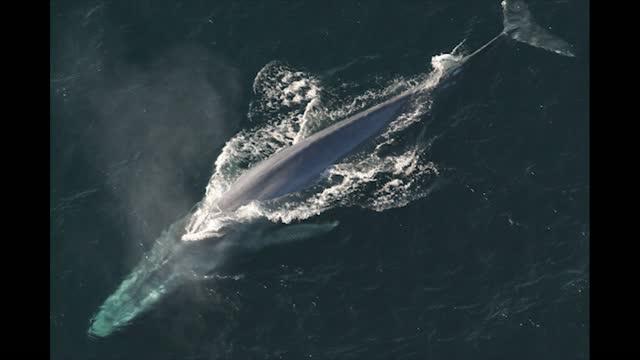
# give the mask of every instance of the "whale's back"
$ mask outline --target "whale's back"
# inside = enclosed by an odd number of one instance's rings
[[[377,134],[397,116],[414,92],[409,91],[374,107],[354,115],[331,126],[293,145],[278,152],[269,158],[259,163],[239,177],[221,198],[218,203],[218,207],[224,211],[231,211],[253,200],[269,200],[302,190],[312,184],[328,167],[354,152],[358,147]]]

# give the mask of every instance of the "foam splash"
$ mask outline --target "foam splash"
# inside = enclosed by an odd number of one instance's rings
[[[253,129],[242,131],[228,141],[215,163],[215,171],[207,187],[206,195],[191,218],[184,240],[199,240],[224,234],[224,228],[233,223],[249,222],[258,218],[266,218],[274,222],[290,223],[312,217],[337,206],[357,206],[379,211],[400,207],[425,196],[434,189],[435,178],[440,174],[437,165],[427,159],[423,144],[402,144],[398,139],[402,132],[420,120],[423,114],[429,111],[431,103],[428,89],[435,88],[446,71],[462,59],[463,55],[441,54],[431,58],[432,71],[409,78],[396,78],[381,88],[369,90],[357,96],[330,102],[323,97],[323,85],[317,77],[307,72],[298,71],[278,62],[269,63],[257,73],[253,86],[256,99],[251,105],[248,116],[251,121],[261,123]],[[253,202],[239,208],[233,213],[222,213],[216,207],[216,201],[241,173],[256,163],[330,125],[360,111],[377,104],[400,92],[417,86],[426,91],[376,139],[373,151],[353,156],[327,169],[323,181],[306,191],[263,203]],[[393,154],[385,154],[386,148],[394,148]]]

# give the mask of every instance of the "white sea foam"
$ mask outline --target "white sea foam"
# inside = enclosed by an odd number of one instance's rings
[[[279,62],[271,62],[257,73],[253,86],[255,97],[248,114],[249,119],[257,123],[254,128],[242,131],[228,141],[215,163],[214,173],[207,187],[206,195],[188,223],[185,240],[198,240],[223,234],[225,227],[231,223],[246,222],[262,217],[272,221],[288,223],[309,218],[337,206],[358,206],[378,211],[403,206],[428,194],[434,187],[434,180],[439,174],[438,166],[429,160],[422,144],[398,144],[397,137],[430,110],[429,89],[434,88],[447,70],[461,59],[462,55],[442,54],[431,58],[432,72],[409,78],[399,78],[378,89],[371,89],[358,96],[344,99],[327,107],[323,101],[323,85],[317,77],[306,72],[296,70]],[[377,138],[373,151],[356,155],[326,170],[324,180],[307,191],[266,203],[253,202],[241,207],[231,214],[222,214],[216,207],[216,201],[242,172],[256,163],[330,125],[412,87],[420,87],[426,91]],[[394,154],[382,154],[385,146],[400,147]]]

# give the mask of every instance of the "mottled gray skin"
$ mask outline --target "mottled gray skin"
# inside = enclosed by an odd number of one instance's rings
[[[251,168],[238,178],[221,198],[218,203],[219,208],[224,211],[231,211],[253,200],[268,200],[301,190],[313,183],[325,169],[351,153],[368,139],[380,133],[400,112],[416,91],[410,90],[385,102],[326,128],[295,144],[282,150]]]

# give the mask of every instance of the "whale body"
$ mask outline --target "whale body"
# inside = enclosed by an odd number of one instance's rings
[[[502,1],[504,30],[483,46],[445,70],[435,88],[416,87],[326,128],[260,162],[241,175],[218,200],[216,204],[221,211],[232,211],[243,205],[255,200],[261,201],[273,199],[305,189],[318,179],[328,167],[355,152],[370,139],[378,134],[403,111],[409,102],[424,91],[430,91],[432,96],[439,96],[445,93],[478,57],[505,40],[510,39],[566,56],[573,56],[568,43],[552,35],[533,21],[526,4],[519,0],[508,1]],[[155,244],[113,294],[107,298],[93,318],[88,333],[91,337],[105,337],[122,328],[159,301],[162,297],[188,281],[199,278],[213,269],[220,263],[226,246],[241,244],[249,248],[259,248],[270,243],[281,243],[328,232],[338,224],[303,224],[289,225],[271,232],[263,230],[270,227],[260,223],[256,228],[237,229],[218,241],[185,241],[185,224],[190,220],[188,216],[175,223],[157,239]]]

